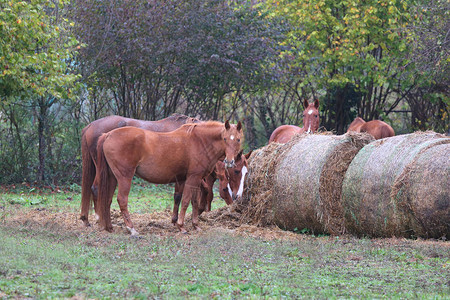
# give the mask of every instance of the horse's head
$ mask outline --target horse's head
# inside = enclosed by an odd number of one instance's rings
[[[319,100],[317,99],[312,103],[311,104],[305,99],[303,104],[304,108],[303,117],[303,127],[306,133],[313,133],[317,131],[319,127]]]
[[[356,117],[349,126],[347,132],[351,131],[360,132],[360,129],[363,124],[366,123],[362,118],[358,117]]]
[[[222,138],[224,143],[225,151],[225,157],[224,161],[225,167],[229,168],[235,166],[235,158],[239,152],[241,148],[243,138],[243,134],[241,122],[239,121],[237,125],[233,124],[230,124],[228,120],[224,124],[225,129],[222,132]]]
[[[219,161],[216,163],[215,170],[217,178],[219,181],[219,193],[221,198],[225,200],[226,204],[228,205],[232,204],[233,200],[232,199],[232,192],[231,188],[229,184],[229,173],[227,169],[222,161]]]
[[[244,183],[245,177],[248,171],[248,164],[247,159],[251,156],[252,151],[244,155],[242,153],[242,149],[238,154],[235,161],[235,166],[231,168],[225,168],[224,163],[219,161],[216,165],[216,175],[219,180],[219,191],[221,198],[223,198],[228,205],[235,201],[242,196],[243,191],[244,187]]]

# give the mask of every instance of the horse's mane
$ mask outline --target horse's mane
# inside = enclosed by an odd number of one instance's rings
[[[186,120],[190,119],[190,122],[200,122],[200,120],[196,118],[181,114],[177,113],[173,113],[171,116],[167,117],[167,119],[172,120],[172,119],[176,121],[182,120]]]
[[[182,128],[186,129],[188,133],[192,133],[193,130],[197,127],[203,128],[208,127],[213,127],[224,126],[224,123],[217,121],[216,121],[211,120],[202,122],[198,123],[188,123],[181,126],[180,128]]]

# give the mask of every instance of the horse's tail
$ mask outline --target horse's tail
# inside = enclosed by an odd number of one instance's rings
[[[86,225],[89,225],[88,220],[89,210],[91,205],[92,197],[92,192],[91,188],[93,184],[95,176],[95,167],[93,159],[89,150],[87,141],[83,129],[83,133],[81,139],[82,164],[82,189],[81,210],[81,214],[80,219],[83,220]]]
[[[97,150],[97,164],[96,181],[98,184],[97,211],[99,215],[100,219],[99,218],[100,225],[104,227],[108,231],[112,231],[112,225],[111,221],[110,208],[112,200],[113,195],[117,184],[117,181],[110,168],[107,161],[105,156],[103,147],[105,141],[108,134],[104,134],[98,139]]]

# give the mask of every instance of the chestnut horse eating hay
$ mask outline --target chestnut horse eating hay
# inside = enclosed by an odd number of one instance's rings
[[[357,117],[350,125],[347,131],[348,132],[352,131],[357,132],[365,132],[370,134],[376,139],[380,139],[395,136],[395,132],[391,126],[384,122],[379,120],[374,120],[366,122],[361,118]]]
[[[96,205],[96,196],[92,191],[97,189],[94,183],[97,154],[97,141],[102,134],[121,127],[130,126],[157,132],[169,132],[174,130],[187,123],[194,123],[201,122],[197,119],[179,114],[174,114],[164,119],[156,121],[146,121],[116,116],[108,116],[94,121],[87,125],[83,130],[81,140],[82,164],[82,187],[81,214],[80,218],[86,226],[89,226],[88,216],[92,198],[95,211]],[[175,198],[178,193],[181,194],[178,187],[175,187]]]
[[[317,131],[319,127],[319,110],[318,112],[319,104],[319,100],[317,99],[311,104],[305,99],[303,104],[304,108],[303,117],[303,128],[293,125],[282,125],[276,128],[271,135],[269,139],[269,143],[273,142],[280,143],[286,143],[291,140],[294,135],[300,133],[313,133]]]
[[[202,179],[211,173],[218,160],[222,158],[227,167],[232,167],[241,148],[242,128],[240,121],[237,125],[226,123],[209,121],[204,123],[192,124],[187,124],[174,131],[166,133],[154,132],[133,127],[119,128],[102,135],[98,141],[97,152],[97,170],[95,180],[98,184],[97,210],[100,216],[100,224],[108,231],[112,231],[110,208],[115,189],[118,184],[118,193],[117,200],[126,226],[132,235],[138,234],[134,228],[127,208],[128,196],[131,186],[132,179],[135,174],[151,183],[164,184],[176,182],[184,183],[183,195],[181,201],[181,212],[176,224],[180,231],[185,233],[184,222],[185,214],[191,200],[192,206],[192,221],[194,228],[198,230],[198,206]]]
[[[231,205],[235,201],[241,197],[244,189],[244,181],[248,172],[248,159],[251,155],[252,151],[244,155],[242,149],[238,154],[235,161],[235,166],[227,169],[222,161],[217,162],[214,170],[210,175],[203,179],[202,186],[202,198],[203,197],[199,207],[200,213],[204,211],[211,211],[211,203],[213,199],[213,186],[215,181],[219,178],[219,193],[221,198],[224,199],[227,205]]]

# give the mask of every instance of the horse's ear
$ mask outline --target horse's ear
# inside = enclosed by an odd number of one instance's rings
[[[241,160],[243,152],[243,149],[241,149],[237,155],[236,158],[236,162]]]
[[[230,128],[230,124],[228,120],[226,120],[225,125],[226,130],[229,130]]]
[[[315,108],[318,109],[319,107],[319,100],[317,99],[315,99],[314,104]]]
[[[304,100],[303,105],[305,109],[309,106],[309,102],[305,99]]]
[[[251,151],[246,154],[245,155],[246,159],[249,159],[253,151],[252,149]]]
[[[243,128],[242,127],[241,121],[238,121],[237,128],[238,132],[239,131]]]

